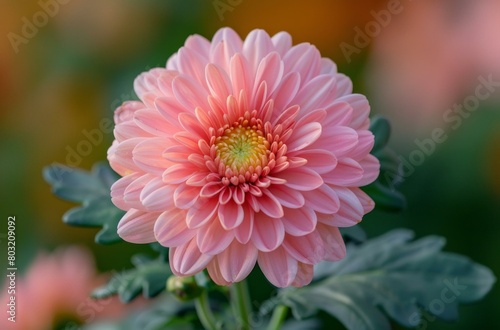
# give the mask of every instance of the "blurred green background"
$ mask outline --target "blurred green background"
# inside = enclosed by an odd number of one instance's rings
[[[75,160],[67,155],[83,141],[90,139],[84,133],[98,129],[102,118],[112,118],[113,111],[121,102],[135,97],[132,86],[134,77],[143,71],[164,65],[169,56],[182,45],[187,36],[197,33],[210,38],[219,27],[231,26],[243,37],[254,28],[264,28],[270,35],[283,30],[292,34],[295,44],[306,41],[316,45],[323,55],[332,58],[342,71],[353,78],[355,91],[368,94],[374,114],[382,114],[391,120],[394,130],[391,145],[405,160],[416,147],[414,140],[428,138],[434,128],[445,128],[449,137],[402,183],[401,188],[408,200],[408,209],[398,214],[376,211],[365,217],[362,226],[371,238],[397,226],[415,230],[418,236],[433,234],[448,237],[446,250],[463,254],[491,268],[497,276],[500,272],[499,252],[500,220],[500,105],[498,93],[494,93],[456,129],[451,129],[443,119],[443,114],[473,92],[479,77],[500,77],[500,8],[499,1],[425,0],[413,2],[402,0],[397,14],[384,15],[393,1],[371,0],[340,1],[321,0],[305,1],[267,0],[215,1],[191,0],[115,0],[23,1],[1,0],[0,29],[4,37],[0,46],[0,183],[1,215],[4,223],[12,215],[16,216],[18,265],[22,272],[40,249],[51,250],[61,245],[76,244],[86,245],[93,251],[100,271],[120,269],[129,264],[130,255],[136,248],[126,244],[102,247],[92,243],[96,230],[69,228],[62,223],[61,215],[74,204],[61,201],[52,195],[41,174],[42,167],[57,162],[89,169],[93,163],[106,158],[106,151],[113,139],[112,134],[103,134],[102,142],[94,143],[87,155]],[[485,300],[475,305],[461,307],[460,322],[453,325],[438,321],[429,324],[429,329],[500,328],[500,321],[496,314],[500,300],[500,289],[496,285]],[[45,23],[30,31],[24,26],[44,9],[41,3],[57,3]],[[253,290],[255,301],[263,299],[269,287]],[[5,239],[1,238],[2,251],[6,251]],[[1,225],[0,234],[6,233],[6,225]],[[258,274],[251,283],[261,283]],[[370,25],[380,28],[366,32]],[[359,30],[368,36],[360,39]]]

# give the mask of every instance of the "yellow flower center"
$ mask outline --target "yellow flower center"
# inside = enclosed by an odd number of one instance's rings
[[[217,155],[225,166],[230,169],[235,173],[239,173],[246,172],[251,167],[256,168],[258,165],[262,167],[267,165],[267,156],[269,152],[269,143],[260,130],[256,130],[250,127],[244,127],[240,125],[236,127],[227,128],[222,135],[216,139],[215,144],[217,151]]]

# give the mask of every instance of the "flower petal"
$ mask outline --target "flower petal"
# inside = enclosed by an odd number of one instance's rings
[[[329,151],[325,150],[313,149],[307,149],[291,154],[296,155],[307,160],[306,167],[313,170],[319,174],[324,174],[329,172],[333,170],[337,165],[337,159],[333,153]]]
[[[313,78],[309,81],[301,88],[292,102],[294,104],[300,104],[301,108],[301,115],[307,114],[314,110],[328,106],[334,98],[333,97],[336,91],[336,82],[335,78],[327,74],[323,74]]]
[[[220,254],[217,257],[220,268],[220,271],[225,280],[232,283],[241,281],[248,276],[254,267],[258,256],[258,251],[253,244],[242,244],[237,241],[233,241],[231,245]]]
[[[195,186],[191,186],[184,184],[180,184],[175,190],[173,194],[173,199],[175,206],[181,209],[188,209],[192,207],[197,201],[199,196],[200,188]]]
[[[208,263],[212,260],[212,256],[206,254],[202,254],[198,248],[194,238],[189,242],[179,246],[170,248],[169,252],[169,256],[170,266],[173,273],[177,276],[190,276],[194,275],[204,269]]]
[[[292,46],[292,38],[290,34],[282,31],[274,35],[271,39],[272,43],[274,44],[275,48],[280,54],[282,57]]]
[[[283,215],[283,209],[280,203],[276,197],[266,189],[262,189],[263,195],[257,199],[259,205],[259,209],[267,215],[272,218],[281,218]]]
[[[335,191],[339,197],[340,203],[340,208],[338,212],[331,218],[327,218],[326,222],[323,220],[321,221],[329,225],[339,227],[349,227],[354,225],[360,222],[364,214],[364,210],[363,206],[357,196],[353,192],[351,188],[335,187]]]
[[[223,185],[220,181],[218,182],[210,182],[204,185],[201,190],[200,193],[200,197],[207,198],[213,197],[217,195],[223,190],[227,187]]]
[[[354,111],[353,114],[353,118],[349,126],[356,130],[362,129],[363,130],[369,129],[369,121],[368,117],[370,110],[370,106],[367,99],[364,95],[358,94],[349,94],[338,98],[337,101],[346,102],[352,107]]]
[[[117,125],[125,122],[130,121],[133,119],[134,114],[137,110],[144,109],[145,105],[141,102],[137,101],[126,101],[115,110],[114,115],[114,121]]]
[[[137,137],[150,137],[155,136],[147,132],[138,126],[133,120],[131,120],[115,125],[114,134],[117,142],[122,142],[129,139]]]
[[[380,163],[378,159],[373,155],[369,154],[363,159],[359,163],[362,167],[364,172],[362,178],[355,184],[358,186],[364,186],[369,184],[375,181],[379,175],[380,171]]]
[[[307,264],[299,262],[298,265],[298,269],[297,274],[294,280],[291,285],[295,287],[302,287],[307,285],[310,284],[313,278],[314,272],[314,266],[312,265]]]
[[[123,177],[117,180],[111,187],[111,199],[114,205],[123,210],[128,211],[131,207],[124,199],[125,190],[130,184],[138,178],[143,175],[139,173],[134,173]]]
[[[285,72],[290,72],[295,71],[300,73],[301,79],[303,84],[308,82],[313,76],[318,75],[321,69],[321,56],[317,48],[308,43],[301,43],[290,48],[287,52],[283,57],[283,60],[285,64]]]
[[[146,139],[141,137],[139,138],[132,138],[117,144],[114,143],[112,147],[108,151],[108,158],[110,162],[111,167],[118,173],[123,176],[127,175],[133,172],[143,172],[134,162],[132,157],[132,153],[137,144],[138,144]]]
[[[225,286],[227,286],[231,284],[230,282],[226,281],[222,275],[221,270],[217,257],[214,257],[211,262],[207,265],[207,270],[211,279],[218,285]]]
[[[327,115],[322,123],[324,127],[345,126],[349,126],[353,118],[354,109],[346,102],[342,102],[336,101],[331,105],[326,108]]]
[[[172,145],[174,146],[167,147],[164,151],[162,155],[165,159],[171,162],[176,163],[186,163],[189,161],[188,158],[191,153],[188,149],[181,145]]]
[[[317,222],[317,218],[316,214],[312,208],[308,206],[304,206],[304,207],[296,209],[285,209],[285,213],[282,220],[286,233],[287,233],[293,236],[301,236],[306,235],[314,231],[316,227]]]
[[[178,126],[174,125],[163,117],[158,110],[149,108],[136,111],[134,114],[134,121],[140,128],[149,133],[156,136],[163,136],[168,137],[172,136],[175,132],[179,130]]]
[[[236,238],[240,243],[244,244],[248,243],[251,238],[253,232],[254,224],[254,212],[248,205],[244,204],[243,207],[244,218],[242,222],[238,227],[234,229]]]
[[[344,258],[346,254],[346,247],[341,234],[338,228],[333,226],[325,225],[327,224],[318,223],[317,231],[321,236],[323,243],[325,253],[324,260],[329,261],[338,261]]]
[[[303,193],[306,201],[306,205],[312,208],[314,211],[327,214],[331,214],[336,213],[339,209],[340,205],[340,201],[334,189],[327,185],[328,184],[324,184],[316,190],[308,191]]]
[[[274,91],[272,95],[272,99],[274,100],[274,107],[277,109],[287,109],[287,108],[295,97],[299,89],[301,80],[299,73],[295,72],[290,72],[285,76],[277,87]],[[298,112],[299,108],[296,110],[298,114]]]
[[[178,57],[177,64],[179,73],[195,78],[199,82],[203,85],[204,81],[204,71],[206,66],[208,62],[208,59],[198,52],[193,50],[186,47],[181,47],[178,52]]]
[[[162,245],[168,247],[176,247],[187,243],[195,236],[197,231],[187,228],[185,217],[186,212],[177,209],[173,209],[162,213],[158,218],[154,227],[154,234],[157,241]]]
[[[280,247],[270,252],[259,252],[258,259],[258,263],[260,268],[268,280],[274,285],[278,287],[289,287],[295,278],[298,270],[298,264],[297,260],[290,256],[283,247]]]
[[[117,227],[117,234],[126,241],[137,244],[142,244],[155,242],[156,240],[153,229],[156,221],[160,214],[155,212],[145,212],[134,209],[130,209],[120,221]]]
[[[205,224],[209,221],[214,218],[219,206],[218,200],[213,198],[205,199],[200,198],[194,206],[189,209],[186,218],[186,222],[188,227],[194,229],[200,227]]]
[[[348,187],[354,185],[362,179],[364,171],[360,164],[356,161],[350,158],[344,158],[339,160],[337,165],[335,169],[329,173],[323,174],[323,178],[326,183],[335,185]]]
[[[169,140],[162,138],[149,138],[139,143],[133,150],[132,157],[137,166],[138,166],[145,171],[158,175],[160,175],[173,164],[162,156],[165,148],[169,144]]]
[[[348,127],[340,126],[336,126],[327,131],[325,130],[323,135],[311,146],[311,148],[318,149],[322,149],[327,150],[331,152],[335,155],[337,159],[343,158],[357,146],[358,142],[358,136],[357,132],[353,129]]]
[[[215,65],[213,64],[208,64],[205,69],[206,82],[207,82],[211,95],[217,99],[221,104],[225,104],[228,96],[231,95],[231,87],[229,78],[226,72],[225,72]]]
[[[153,179],[156,178],[150,174],[145,174],[138,177],[127,186],[124,191],[124,195],[123,200],[129,205],[133,207],[144,211],[146,210],[141,202],[140,195],[145,186]]]
[[[257,213],[254,219],[254,225],[251,239],[256,248],[262,251],[266,252],[274,250],[280,246],[283,241],[285,233],[283,222],[279,219],[274,219],[269,217],[262,213]]]
[[[273,45],[269,36],[264,30],[257,29],[250,32],[243,42],[243,47],[242,52],[246,59],[248,59],[249,65],[253,76],[257,70],[258,66],[262,59],[274,49],[274,45]]]
[[[335,95],[337,98],[346,95],[351,94],[353,90],[353,85],[351,79],[345,75],[338,72],[335,76],[337,81],[337,90]]]
[[[227,230],[222,227],[220,222],[215,219],[198,229],[196,239],[198,247],[202,253],[211,255],[215,255],[220,253],[224,251],[234,239],[234,230]]]
[[[247,91],[249,87],[253,82],[253,75],[250,75],[249,65],[245,57],[241,54],[237,53],[233,57],[230,62],[230,79],[232,83],[232,87],[235,94],[241,92],[239,91],[244,91],[244,95],[248,100],[250,95],[248,95],[249,91]]]
[[[139,197],[141,202],[144,206],[147,211],[164,211],[170,207],[171,207],[171,202],[172,196],[174,192],[174,188],[170,185],[166,185],[160,178],[155,178],[148,182],[144,187],[141,192]]]
[[[220,220],[220,223],[224,229],[228,230],[233,229],[237,227],[241,224],[244,219],[244,213],[242,205],[237,204],[231,200],[229,202],[220,205],[218,211],[218,216]]]
[[[291,152],[303,149],[312,144],[321,136],[322,128],[321,124],[317,122],[313,122],[300,126],[294,130],[290,139],[291,141],[287,143],[288,151]]]
[[[254,92],[256,92],[258,87],[262,81],[266,81],[268,88],[268,93],[272,93],[276,88],[280,82],[282,77],[284,68],[283,63],[280,56],[277,52],[272,52],[265,56],[260,62],[256,73],[254,85]]]
[[[359,130],[357,131],[358,135],[358,144],[355,149],[351,152],[349,156],[354,159],[359,161],[361,159],[367,156],[373,148],[374,144],[374,137],[373,133],[368,130]]]
[[[363,211],[365,215],[366,214],[370,212],[374,209],[375,205],[375,204],[371,197],[369,196],[359,188],[351,188],[352,192],[356,195],[363,207]]]
[[[294,258],[300,262],[313,265],[318,263],[323,260],[325,252],[324,244],[318,231],[316,230],[311,233],[303,236],[293,236],[287,235],[283,243],[283,246],[288,253]]]
[[[292,208],[300,208],[305,204],[305,200],[302,192],[292,189],[286,187],[281,185],[271,185],[268,189],[270,193],[274,196],[283,207]]]
[[[193,174],[193,166],[187,166],[184,164],[177,164],[167,168],[163,173],[162,178],[165,183],[170,184],[178,184],[187,181]]]
[[[285,185],[291,189],[295,189],[301,191],[308,191],[316,189],[323,184],[323,179],[319,174],[312,170],[304,167],[289,169],[281,172],[276,175],[278,177],[286,180],[287,182]]]
[[[192,78],[188,76],[184,75],[178,75],[173,81],[173,91],[175,96],[179,103],[183,105],[186,111],[194,113],[194,110],[198,107],[205,109],[209,109],[207,98],[208,93],[199,83]]]

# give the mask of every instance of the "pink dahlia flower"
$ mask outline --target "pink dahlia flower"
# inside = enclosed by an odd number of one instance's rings
[[[315,264],[323,260],[335,261],[345,257],[345,247],[338,228],[355,225],[374,207],[373,201],[358,188],[375,180],[379,172],[379,161],[370,153],[375,139],[369,130],[369,104],[363,95],[352,94],[351,80],[338,72],[332,60],[322,57],[315,47],[306,43],[293,46],[290,35],[282,32],[271,37],[262,30],[253,30],[244,41],[230,28],[218,30],[211,42],[198,35],[189,37],[182,48],[168,60],[166,68],[156,68],[140,75],[133,86],[141,101],[124,102],[115,112],[115,140],[107,155],[111,165],[123,177],[113,185],[111,193],[114,204],[127,212],[118,225],[118,233],[125,240],[135,243],[157,242],[170,248],[170,266],[174,274],[181,276],[193,275],[206,268],[214,282],[224,285],[243,280],[257,263],[270,282],[279,287],[306,285],[311,281]]]
[[[61,248],[49,254],[43,252],[39,253],[23,277],[16,276],[15,293],[10,286],[10,280],[7,276],[0,292],[0,303],[3,309],[0,321],[0,330],[18,330],[62,329],[63,324],[66,329],[76,329],[78,324],[86,324],[97,320],[114,319],[131,312],[130,306],[126,308],[117,298],[111,298],[95,302],[90,296],[91,291],[98,285],[104,284],[105,278],[97,275],[92,255],[85,249],[75,246]],[[141,307],[144,303],[139,301],[131,307],[135,309]],[[8,319],[14,316],[8,312],[13,311],[15,306],[15,323]],[[12,296],[16,305],[11,307]]]

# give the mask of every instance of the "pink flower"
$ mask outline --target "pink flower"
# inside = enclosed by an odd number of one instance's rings
[[[358,188],[374,181],[379,174],[379,161],[370,153],[375,139],[369,131],[369,104],[364,96],[352,94],[352,82],[345,76],[336,72],[336,66],[330,59],[322,58],[315,47],[306,43],[293,46],[290,35],[282,32],[270,37],[262,30],[253,30],[244,41],[230,28],[218,30],[211,42],[198,35],[189,37],[183,47],[169,59],[165,68],[157,68],[142,74],[135,81],[135,90],[141,101],[126,102],[115,111],[115,140],[107,155],[111,165],[123,177],[113,185],[111,193],[114,204],[127,212],[119,224],[118,233],[125,240],[135,243],[159,242],[170,249],[170,265],[174,274],[181,276],[193,275],[206,268],[215,282],[224,285],[243,280],[251,271],[257,262],[269,281],[280,287],[306,285],[311,281],[315,264],[323,260],[335,261],[344,258],[345,247],[338,228],[357,224],[374,206],[373,201]]]
[[[87,323],[98,319],[115,318],[123,314],[126,310],[116,298],[97,301],[90,298],[91,291],[98,285],[103,283],[105,279],[97,276],[92,256],[86,250],[76,247],[71,247],[57,250],[51,255],[43,253],[39,254],[22,278],[17,271],[15,279],[15,285],[9,289],[11,279],[7,277],[0,295],[0,303],[9,313],[3,310],[0,320],[0,329],[25,330],[53,329],[61,326],[60,321],[68,322],[76,328],[76,324]],[[14,314],[10,314],[15,309],[15,322],[9,320]],[[12,300],[16,303],[12,307],[7,305]]]

